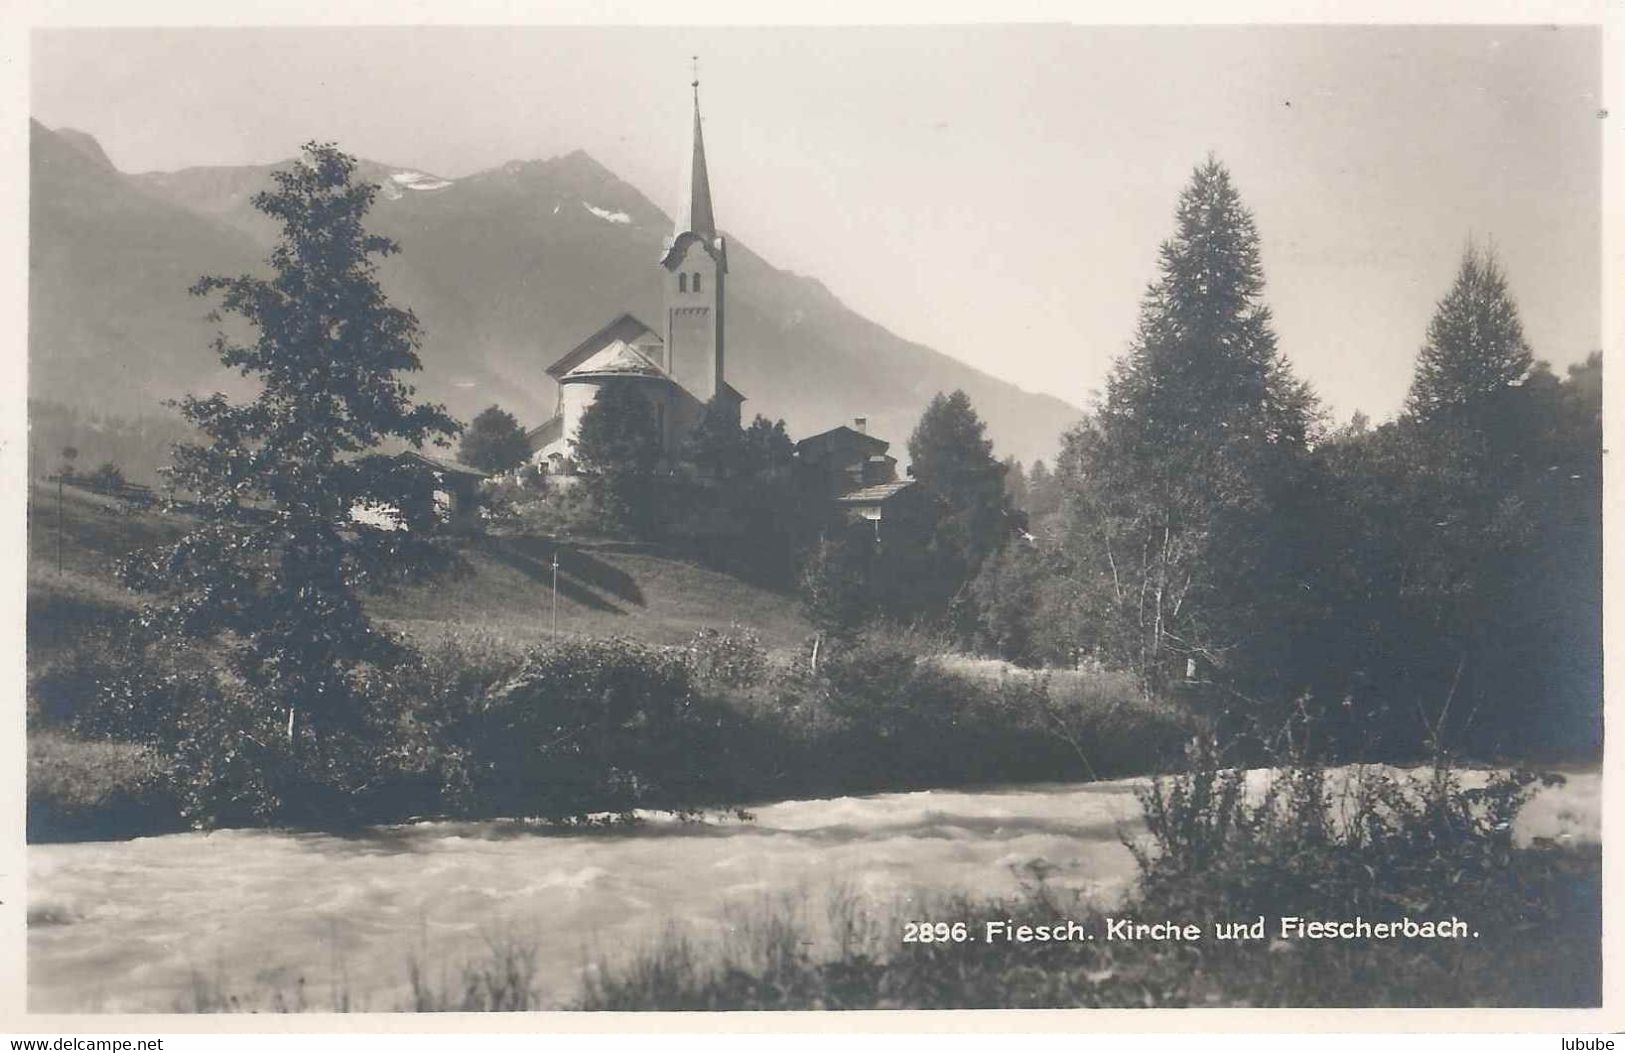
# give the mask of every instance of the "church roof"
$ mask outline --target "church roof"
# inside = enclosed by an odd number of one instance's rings
[[[609,375],[637,375],[669,379],[665,370],[624,340],[614,340],[592,354],[565,374],[566,378]]]
[[[646,352],[652,350],[660,356],[664,343],[660,336],[630,313],[623,313],[574,347],[548,367],[547,373],[557,381],[576,378],[623,375],[662,379],[682,387],[658,361]],[[747,399],[730,384],[724,382],[719,393],[741,403]],[[530,434],[534,449],[549,441],[538,436],[540,428]]]
[[[654,330],[629,313],[624,313],[583,340],[553,363],[546,371],[552,377],[560,379],[596,352],[617,341],[633,344],[662,345],[663,341]]]

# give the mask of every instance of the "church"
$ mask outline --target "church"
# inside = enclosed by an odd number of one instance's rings
[[[684,187],[674,229],[659,260],[665,307],[664,317],[654,327],[628,313],[621,314],[561,356],[546,371],[559,386],[555,416],[528,434],[533,460],[555,476],[571,476],[575,470],[574,448],[583,415],[607,385],[634,385],[652,408],[665,455],[672,456],[715,398],[736,421],[745,398],[725,380],[725,335],[726,245],[716,229],[707,170],[696,79],[695,83],[691,156],[684,170]]]
[[[728,267],[725,241],[717,231],[705,154],[697,81],[693,81],[692,147],[683,170],[682,192],[673,230],[658,260],[665,310],[656,327],[628,313],[621,314],[559,357],[545,372],[557,383],[558,397],[554,417],[527,434],[533,462],[564,483],[577,473],[575,446],[584,414],[609,385],[632,385],[652,409],[664,456],[669,464],[713,400],[738,424],[744,396],[726,381],[725,306]],[[840,426],[802,440],[794,449],[801,483],[853,522],[879,523],[919,494],[912,480],[897,480],[896,459],[887,454],[889,443],[868,434],[865,419],[855,418],[854,427]]]

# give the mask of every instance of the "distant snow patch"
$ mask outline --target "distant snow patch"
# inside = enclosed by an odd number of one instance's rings
[[[591,213],[609,222],[621,224],[631,224],[631,218],[629,214],[625,212],[603,209],[586,202],[582,202],[583,206]]]
[[[443,189],[452,185],[452,181],[443,179],[420,172],[408,170],[394,173],[389,177],[394,184],[407,189],[419,191],[430,191]]]

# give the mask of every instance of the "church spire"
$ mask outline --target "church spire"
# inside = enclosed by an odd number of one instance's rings
[[[693,125],[691,158],[685,171],[684,190],[675,224],[674,239],[690,231],[709,243],[716,238],[716,233],[704,148],[698,93],[697,55],[691,85],[693,92]]]

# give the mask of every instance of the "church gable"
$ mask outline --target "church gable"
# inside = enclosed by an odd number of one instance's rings
[[[647,358],[663,367],[663,340],[658,333],[629,313],[624,313],[585,339],[549,366],[546,372],[556,380],[573,371],[588,359],[606,348],[618,343],[633,347]]]
[[[659,365],[626,341],[616,340],[591,354],[567,373],[568,377],[611,374],[665,377],[665,372]]]

